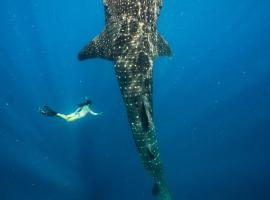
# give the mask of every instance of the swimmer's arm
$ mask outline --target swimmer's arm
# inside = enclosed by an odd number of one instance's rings
[[[98,113],[95,112],[90,109],[89,108],[89,113],[92,115],[97,116],[102,114],[102,112]]]

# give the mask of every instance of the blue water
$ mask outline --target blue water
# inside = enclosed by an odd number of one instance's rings
[[[143,167],[136,151],[129,127],[125,110],[114,73],[113,66],[109,61],[97,59],[80,62],[76,60],[79,49],[104,28],[104,17],[102,0],[61,0],[57,1],[29,0],[1,0],[0,5],[0,126],[0,200],[135,200],[154,199],[151,195],[152,180]],[[270,200],[270,194],[270,11],[270,2],[266,0],[228,0],[224,1],[204,0],[164,0],[159,23],[159,30],[170,44],[174,54],[172,58],[159,58],[154,64],[154,110],[156,127],[166,174],[166,179],[174,200]],[[64,113],[72,112],[85,97],[91,98],[95,110],[104,114],[98,117],[89,116],[74,123],[67,123],[61,119],[45,118],[38,113],[38,107],[47,104]]]

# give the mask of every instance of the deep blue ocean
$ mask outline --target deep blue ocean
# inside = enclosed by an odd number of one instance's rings
[[[79,62],[77,56],[79,50],[104,29],[104,12],[102,0],[27,0],[0,0],[0,179],[0,200],[154,200],[151,194],[153,181],[144,168],[136,150],[128,122],[125,107],[119,90],[112,63],[106,60],[96,59]],[[224,1],[204,0],[164,0],[159,21],[158,29],[171,46],[174,55],[170,58],[163,57],[156,60],[154,66],[154,118],[167,182],[174,200],[270,200],[270,194],[270,0],[228,0]],[[74,111],[78,103],[83,102],[86,96],[93,101],[93,111],[104,112],[100,117],[88,116],[71,124],[57,118],[47,118],[39,114],[39,107],[46,104],[60,112],[67,113]]]

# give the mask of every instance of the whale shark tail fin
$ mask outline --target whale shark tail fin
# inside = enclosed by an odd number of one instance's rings
[[[157,197],[160,200],[171,200],[171,196],[169,191],[167,187],[163,184],[155,183],[152,190],[152,195]]]
[[[167,41],[164,39],[163,38],[159,33],[155,33],[157,34],[156,36],[157,40],[156,43],[158,52],[158,56],[172,56],[172,52],[170,47]]]

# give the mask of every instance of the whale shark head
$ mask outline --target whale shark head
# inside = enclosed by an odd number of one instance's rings
[[[95,38],[81,50],[78,56],[79,61],[91,58],[101,58],[113,61],[117,61],[120,57],[127,56],[127,54],[135,54],[140,57],[139,60],[142,60],[142,56],[145,55],[151,60],[158,56],[171,56],[171,50],[167,43],[156,30],[157,20],[162,4],[162,0],[104,0],[105,14],[105,28],[103,32]]]

